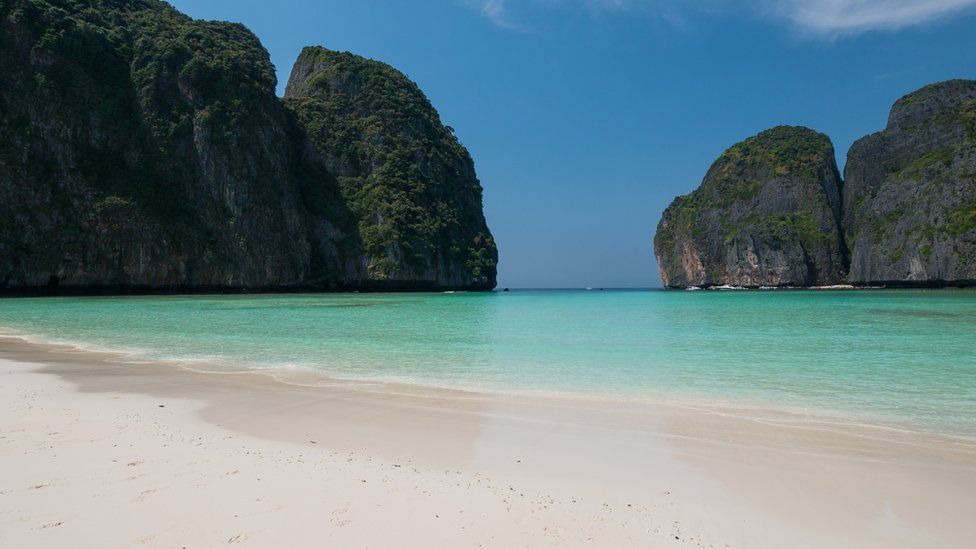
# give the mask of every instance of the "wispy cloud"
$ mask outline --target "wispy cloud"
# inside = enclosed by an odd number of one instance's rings
[[[506,7],[506,0],[481,0],[474,5],[479,8],[482,15],[497,26],[510,30],[519,30],[520,26],[512,22],[509,17]]]
[[[790,0],[776,2],[776,11],[801,27],[821,34],[851,34],[874,30],[895,30],[941,19],[976,5],[976,0]]]
[[[510,30],[525,30],[528,23],[517,19],[517,13],[523,13],[530,8],[532,12],[560,9],[586,10],[594,14],[608,12],[652,13],[668,21],[685,21],[685,14],[722,14],[726,16],[762,17],[791,23],[810,33],[830,36],[847,35],[878,30],[896,30],[920,24],[930,23],[976,7],[976,0],[758,0],[747,2],[732,0],[699,0],[695,2],[683,2],[679,0],[464,0],[495,25]]]

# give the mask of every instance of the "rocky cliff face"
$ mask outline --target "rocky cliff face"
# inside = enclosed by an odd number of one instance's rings
[[[677,200],[664,212],[655,240],[655,252],[666,287],[708,286],[726,284],[747,286],[822,285],[841,283],[915,286],[976,285],[976,80],[955,80],[929,85],[900,99],[893,107],[885,130],[856,141],[849,152],[843,182],[837,177],[828,138],[800,128],[775,128],[730,149],[714,164],[699,189]]]
[[[730,148],[711,166],[700,187],[690,194],[676,199],[665,211],[657,229],[653,247],[665,287],[734,285],[739,286],[803,286],[837,284],[846,279],[845,250],[839,227],[841,208],[841,183],[831,142],[826,136],[805,128],[781,126],[762,133]]]
[[[452,238],[449,248],[424,248],[398,224],[383,234],[392,265],[409,262],[413,269],[380,266],[364,219],[389,216],[387,211],[355,198],[342,165],[347,150],[332,150],[318,138],[313,146],[297,116],[275,96],[275,71],[258,39],[241,25],[191,20],[158,0],[96,0],[85,6],[69,0],[0,0],[0,201],[0,288],[8,291],[53,286],[83,290],[110,289],[460,288],[487,289],[494,286],[495,249],[481,213],[481,195],[466,151],[458,168],[466,177],[436,179],[435,200],[410,202],[415,225]],[[373,184],[409,192],[417,156],[400,160],[407,167],[372,175]],[[319,135],[343,135],[342,147],[357,148],[356,139],[382,139],[382,131],[352,134],[343,120],[317,119]],[[444,150],[411,141],[414,135],[383,127],[429,157],[462,158],[456,141]],[[384,116],[362,105],[357,117]],[[384,88],[395,102],[399,92],[392,82]],[[403,195],[384,194],[395,209]]]
[[[385,64],[350,54],[313,47],[304,49],[292,70],[286,91],[286,102],[297,114],[328,170],[336,175],[341,191],[356,219],[356,226],[363,251],[363,275],[377,281],[425,283],[456,287],[493,287],[498,253],[482,212],[482,189],[475,173],[472,159],[438,115],[420,89],[404,75]]]
[[[845,171],[844,228],[851,255],[850,280],[856,283],[976,283],[976,80],[955,80],[927,86],[900,99],[892,108],[886,129],[857,141],[850,150]]]

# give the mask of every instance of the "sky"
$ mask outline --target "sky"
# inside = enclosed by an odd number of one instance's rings
[[[976,0],[349,0],[170,0],[175,7],[196,18],[238,21],[252,29],[269,51],[279,74],[279,94],[301,47],[315,44],[388,62],[416,81],[474,158],[483,187],[486,217],[500,249],[499,288],[658,287],[660,282],[652,251],[652,237],[663,210],[675,197],[695,189],[714,159],[736,142],[779,124],[805,125],[831,136],[842,170],[847,149],[857,138],[883,129],[892,102],[924,84],[952,78],[976,78]]]

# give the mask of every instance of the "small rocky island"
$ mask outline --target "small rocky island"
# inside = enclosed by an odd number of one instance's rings
[[[700,187],[689,195],[677,198],[664,213],[655,238],[655,248],[663,279],[668,287],[733,285],[752,286],[808,286],[822,283],[837,284],[845,278],[845,252],[839,226],[841,210],[841,180],[835,163],[833,146],[826,136],[805,128],[783,126],[766,131],[726,150],[709,170]]]
[[[712,165],[698,189],[673,201],[662,216],[653,242],[663,284],[669,288],[737,286],[746,287],[801,287],[843,285],[930,286],[976,286],[976,80],[956,80],[929,85],[900,99],[893,107],[885,130],[858,140],[850,149],[843,179],[839,176],[829,138],[803,127],[775,127],[730,148]]]
[[[482,210],[482,191],[470,156],[415,83],[386,64],[320,48],[307,48],[297,61],[284,99],[275,96],[276,71],[259,39],[241,24],[193,20],[159,0],[72,2],[44,0],[13,0],[0,3],[0,252],[0,292],[62,291],[67,292],[278,290],[487,290],[495,287],[497,251]]]

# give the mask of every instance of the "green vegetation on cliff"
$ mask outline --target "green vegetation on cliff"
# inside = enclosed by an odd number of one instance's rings
[[[762,179],[751,177],[764,170],[775,176],[806,177],[817,178],[828,157],[833,155],[833,148],[828,137],[803,127],[791,126],[778,126],[738,143],[724,152],[713,166],[710,174],[723,188],[723,192],[730,194],[729,199],[749,200],[762,188]]]
[[[973,200],[976,182],[976,80],[950,80],[929,85],[904,96],[893,105],[886,129],[855,142],[849,153],[845,176],[843,223],[852,258],[850,280],[856,283],[951,283],[968,284],[976,279],[976,211]]]
[[[956,236],[976,232],[976,199],[957,206],[951,210],[948,216],[948,224],[947,226],[949,234]]]
[[[848,154],[845,177],[842,183],[833,164],[833,150],[827,137],[803,128],[778,127],[731,147],[714,163],[697,191],[675,200],[663,214],[654,243],[664,284],[675,287],[733,284],[745,285],[820,284],[841,282],[922,285],[939,284],[976,285],[976,162],[976,80],[952,80],[928,85],[899,99],[892,108],[886,129],[855,142]]]
[[[755,198],[769,180],[776,177],[806,178],[814,180],[820,177],[825,164],[831,162],[833,157],[833,148],[827,136],[802,127],[778,126],[747,139],[726,150],[713,164],[706,177],[710,184],[684,197],[673,206],[680,224],[691,222],[702,205],[728,207],[737,202],[746,202]]]
[[[319,152],[337,175],[340,188],[359,220],[358,229],[366,253],[371,274],[381,278],[440,269],[445,262],[463,264],[472,278],[494,278],[497,252],[481,211],[481,186],[474,174],[473,160],[448,127],[442,124],[438,115],[421,90],[402,73],[385,64],[350,54],[319,48],[306,48],[297,61],[285,93],[288,106],[295,111]]]
[[[0,0],[0,185],[0,288],[30,288],[52,283],[79,288],[313,287],[330,288],[492,288],[497,254],[481,210],[481,190],[466,152],[441,125],[420,91],[406,79],[370,73],[351,63],[335,65],[331,79],[366,82],[372,96],[348,107],[326,106],[327,116],[297,108],[306,128],[275,94],[276,72],[259,40],[241,24],[192,20],[159,0]],[[308,133],[338,137],[313,149],[308,141]],[[466,175],[457,179],[432,173],[448,166]],[[425,129],[399,128],[421,122]],[[372,169],[376,177],[358,175]]]
[[[152,0],[81,1],[77,0],[12,0],[3,2],[0,14],[5,20],[9,39],[23,33],[30,44],[30,55],[40,61],[27,70],[26,91],[39,99],[57,99],[59,112],[51,113],[65,122],[91,112],[92,132],[112,131],[121,139],[135,139],[141,157],[137,163],[119,157],[118,147],[88,147],[76,160],[87,180],[101,187],[106,194],[129,198],[149,213],[193,224],[192,204],[185,202],[173,188],[192,183],[193,173],[169,173],[161,177],[162,165],[173,164],[179,148],[193,138],[194,123],[220,129],[209,134],[216,139],[233,139],[227,129],[242,131],[265,122],[255,104],[273,105],[276,79],[273,65],[257,38],[241,24],[192,20],[163,3]],[[28,43],[4,44],[11,49],[27,47]]]
[[[763,132],[729,148],[713,164],[697,190],[675,200],[665,212],[655,237],[655,249],[664,282],[669,286],[706,286],[728,284],[748,286],[771,285],[807,285],[836,283],[843,277],[845,256],[837,221],[840,204],[840,181],[835,164],[832,145],[825,135],[800,127],[781,126]]]

